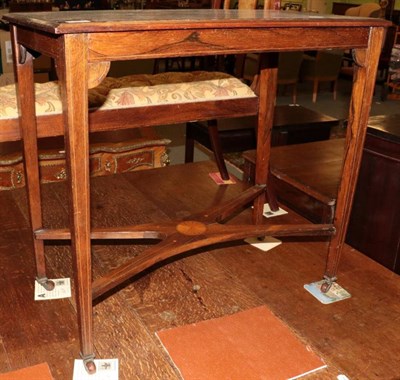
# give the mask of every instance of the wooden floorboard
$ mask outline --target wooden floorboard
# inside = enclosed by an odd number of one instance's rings
[[[10,371],[12,368],[10,364],[9,360],[7,356],[7,352],[2,338],[0,338],[0,373],[4,373]]]
[[[327,243],[322,240],[307,241],[288,239],[284,243],[266,254],[242,242],[210,247],[158,265],[137,276],[94,306],[94,315],[96,355],[100,358],[118,357],[120,361],[120,379],[180,379],[155,334],[159,330],[230,314],[265,304],[329,364],[328,369],[307,377],[311,379],[336,379],[337,374],[344,373],[351,379],[400,379],[398,355],[400,348],[399,302],[400,286],[399,277],[351,248],[346,247],[339,271],[339,283],[353,295],[351,299],[329,305],[322,305],[303,289],[304,284],[322,279]],[[0,279],[0,373],[47,361],[55,380],[72,379],[73,360],[79,357],[75,299],[40,302],[33,302],[34,269],[25,191],[0,192],[0,265],[3,275]],[[206,208],[241,191],[242,184],[225,187],[210,185],[208,173],[216,168],[208,164],[192,164],[177,169],[173,167],[120,176],[96,178],[93,182],[92,205],[93,226],[120,225],[182,218]],[[110,245],[106,242],[93,245],[93,274],[96,278],[133,255],[139,255],[149,242],[137,245],[123,244]],[[44,186],[45,226],[60,227],[67,225],[66,189],[63,183]],[[47,243],[46,251],[51,277],[73,277],[69,243]],[[278,223],[304,221],[291,211],[288,216],[280,217]],[[251,215],[248,211],[231,222],[248,221]],[[189,180],[184,185],[180,180],[180,174]]]

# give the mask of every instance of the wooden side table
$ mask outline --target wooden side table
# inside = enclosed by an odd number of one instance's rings
[[[347,226],[374,87],[374,81],[385,27],[390,24],[385,20],[328,16],[260,10],[187,10],[104,11],[9,14],[3,17],[11,24],[15,67],[19,92],[20,119],[24,140],[29,199],[39,282],[48,285],[45,267],[43,240],[48,239],[71,239],[74,263],[82,358],[89,372],[95,372],[92,326],[92,301],[155,263],[189,250],[220,242],[243,239],[252,236],[322,235],[331,236],[326,269],[324,291],[335,280]],[[87,98],[88,87],[96,85],[107,72],[110,61],[146,58],[235,54],[258,52],[263,53],[260,77],[255,185],[233,200],[184,221],[135,226],[91,229],[90,216],[89,169],[88,141],[89,121]],[[266,190],[270,151],[270,141],[277,81],[277,57],[279,51],[318,50],[330,48],[353,49],[357,66],[349,114],[349,122],[344,164],[334,223],[326,225],[272,225],[263,220],[262,213]],[[70,195],[70,228],[63,230],[44,229],[41,210],[36,145],[37,130],[34,105],[32,59],[29,48],[55,59],[64,101],[64,128]],[[91,239],[138,238],[144,237],[163,240],[140,255],[92,282],[91,271]],[[129,114],[129,109],[115,113],[109,123],[102,125],[103,130],[124,128],[124,121],[128,115],[137,121],[138,127],[199,119],[199,104],[162,108],[150,114],[147,107],[137,109]],[[253,201],[253,225],[221,224],[229,217]],[[208,102],[209,119],[238,115],[239,109],[224,107],[225,116],[219,107]],[[245,115],[246,107],[243,103],[241,113]]]

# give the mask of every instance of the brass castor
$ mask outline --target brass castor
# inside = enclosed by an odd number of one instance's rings
[[[321,285],[321,289],[320,287],[322,293],[327,293],[330,289],[332,285],[332,282],[325,282]]]
[[[84,367],[86,371],[89,375],[96,373],[96,366],[94,360],[95,356],[94,354],[84,355],[81,354],[81,359],[82,357]]]
[[[322,293],[327,293],[330,289],[332,286],[335,281],[336,283],[337,278],[336,277],[332,277],[324,276],[324,281],[321,285],[320,289]]]
[[[84,361],[84,365],[86,370],[88,373],[88,374],[92,374],[96,373],[96,366],[93,359],[89,359],[88,361]]]
[[[42,278],[36,278],[36,281],[41,285],[48,291],[50,291],[54,289],[55,287],[55,285],[54,281],[50,280],[46,277]]]

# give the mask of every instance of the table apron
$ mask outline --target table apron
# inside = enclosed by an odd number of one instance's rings
[[[17,42],[21,45],[27,48],[34,50],[52,58],[58,57],[62,48],[63,44],[63,40],[62,36],[45,33],[41,32],[33,31],[29,29],[22,27],[16,27]]]
[[[317,50],[333,48],[347,49],[352,48],[367,48],[369,39],[370,27],[302,28],[243,28],[221,29],[199,29],[116,32],[87,33],[88,58],[89,62],[170,57],[195,56],[260,52],[271,52],[309,50]],[[54,58],[58,58],[63,50],[63,35],[56,35],[30,30],[23,27],[17,27],[17,39],[19,44]],[[299,35],[303,36],[301,41],[297,40]],[[103,41],[108,41],[107,45]]]
[[[158,31],[117,32],[109,33],[92,33],[88,36],[89,56],[89,61],[120,60],[130,59],[193,56],[246,53],[253,52],[269,52],[303,50],[317,50],[329,48],[367,48],[370,29],[369,27],[358,28],[338,27],[333,34],[331,28],[320,28],[252,28],[216,29],[197,29]],[[299,35],[303,36],[301,41],[297,40]],[[104,41],[110,41],[106,45]]]

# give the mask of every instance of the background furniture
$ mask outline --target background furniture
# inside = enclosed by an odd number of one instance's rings
[[[357,7],[359,4],[340,2],[333,2],[332,5],[332,14],[340,15],[344,15],[347,9],[354,7]]]
[[[333,99],[336,100],[337,84],[341,66],[342,64],[343,50],[332,50],[328,51],[318,51],[315,56],[312,56],[305,54],[302,61],[300,69],[300,80],[304,82],[309,81],[313,82],[313,89],[312,98],[313,102],[316,102],[319,88],[321,82],[327,82],[330,84],[333,95]]]
[[[296,52],[283,52],[279,53],[278,68],[278,87],[282,87],[284,93],[288,86],[292,87],[292,103],[296,105],[297,99],[297,86],[299,79],[299,74],[300,68],[303,58],[303,54],[300,50]],[[259,55],[255,54],[247,54],[240,67],[236,67],[236,75],[248,81],[252,82],[259,71]]]
[[[284,105],[275,107],[271,144],[273,146],[303,143],[308,142],[329,139],[330,133],[332,127],[338,125],[339,120],[324,114],[299,106]],[[218,121],[218,135],[221,151],[213,153],[220,156],[223,161],[222,153],[240,152],[256,148],[256,120],[253,118],[239,118],[237,119],[223,119]],[[193,162],[194,144],[196,141],[212,151],[213,148],[207,126],[203,123],[198,122],[187,124],[186,131],[185,154],[185,162]]]
[[[14,78],[13,63],[11,45],[11,39],[9,31],[4,29],[0,29],[0,51],[1,55],[0,70],[0,86],[2,86],[14,83]],[[34,61],[34,71],[35,73],[34,78],[35,82],[45,82],[49,80],[52,73],[52,65],[51,61],[48,57],[44,56],[38,56]]]
[[[52,9],[52,1],[50,0],[13,0],[9,1],[9,8],[10,12],[32,12],[47,11],[51,11]]]
[[[360,5],[348,8],[345,12],[344,14],[348,16],[369,17],[380,17],[381,15],[381,8],[379,4],[377,3],[365,3]]]
[[[160,139],[154,134],[150,137],[148,131],[142,135],[138,129],[113,132],[101,132],[90,134],[90,170],[91,176],[101,176],[160,167],[168,165],[168,156],[166,148],[170,141],[166,139]],[[57,182],[66,180],[67,174],[63,139],[59,137],[39,139],[39,155],[40,177],[40,183]],[[25,186],[25,172],[22,153],[22,143],[18,142],[6,142],[0,143],[0,190],[9,190]]]
[[[391,49],[390,54],[387,54],[388,64],[386,83],[384,83],[384,90],[385,90],[383,98],[386,98],[394,100],[400,100],[400,28],[398,25],[396,29],[392,29],[394,44]]]
[[[375,116],[370,118],[363,153],[359,176],[348,229],[347,238],[348,243],[367,255],[400,275],[400,150],[400,114],[390,115]]]

